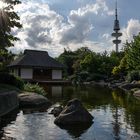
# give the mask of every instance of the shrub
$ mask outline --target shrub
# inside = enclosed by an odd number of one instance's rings
[[[134,70],[130,72],[128,72],[126,79],[127,81],[131,82],[135,80],[138,81],[140,80],[140,71]]]
[[[0,82],[1,84],[5,84],[12,85],[20,89],[23,89],[24,84],[23,80],[18,77],[15,77],[15,76],[8,73],[2,73],[1,71],[0,76]]]
[[[87,79],[87,81],[96,81],[105,80],[105,76],[97,73],[94,73],[90,75]]]
[[[44,89],[42,89],[44,88],[37,84],[33,84],[27,83],[25,84],[24,85],[24,91],[33,92],[43,95],[46,95],[46,93]]]

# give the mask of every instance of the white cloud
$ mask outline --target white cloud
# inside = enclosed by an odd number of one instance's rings
[[[60,33],[62,37],[60,42],[66,44],[73,42],[78,43],[82,43],[87,40],[90,34],[93,30],[94,28],[94,24],[95,22],[101,24],[103,24],[100,18],[106,18],[106,16],[111,15],[109,10],[104,0],[97,0],[95,4],[87,5],[84,7],[80,8],[77,10],[72,10],[69,15],[68,17],[68,21],[69,25],[68,24],[65,28],[61,29],[61,31]]]
[[[87,5],[76,10],[71,10],[66,20],[66,18],[54,11],[50,9],[49,5],[44,3],[44,2],[39,3],[41,2],[24,1],[21,5],[17,6],[16,5],[16,10],[20,13],[21,21],[23,25],[23,29],[22,30],[14,29],[14,34],[15,34],[22,40],[20,41],[15,43],[15,48],[9,48],[12,50],[16,52],[16,51],[20,51],[29,48],[47,50],[51,55],[56,56],[63,52],[63,48],[69,46],[72,50],[77,48],[79,47],[86,46],[90,48],[95,51],[102,51],[106,49],[105,44],[106,43],[99,43],[96,41],[92,41],[90,38],[91,33],[97,30],[94,26],[96,21],[96,24],[103,24],[101,19],[105,19],[110,16],[112,11],[110,11],[106,4],[105,0],[98,0],[93,4]],[[104,33],[104,38],[109,36],[105,33]]]
[[[131,41],[133,38],[133,36],[138,35],[139,31],[140,33],[140,21],[136,19],[130,19],[128,22],[127,27],[124,27],[122,31],[123,32],[122,41],[124,43],[127,41],[125,40]]]

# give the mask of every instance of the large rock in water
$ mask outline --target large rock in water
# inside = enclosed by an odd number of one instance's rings
[[[83,106],[81,102],[77,99],[72,99],[74,100],[70,100],[63,110],[55,120],[54,123],[58,125],[64,125],[75,124],[88,123],[92,123],[93,117]]]
[[[19,103],[20,107],[25,108],[45,108],[43,107],[48,108],[51,104],[51,103],[48,99],[41,95],[35,93],[31,93],[25,92],[27,93],[20,94],[19,97]]]

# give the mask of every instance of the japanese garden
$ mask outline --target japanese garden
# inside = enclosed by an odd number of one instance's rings
[[[119,24],[119,11],[121,6],[120,1],[114,1],[110,4],[104,0],[96,0],[88,2],[84,0],[81,2],[77,0],[77,7],[70,2],[53,2],[49,0],[40,1],[10,0],[0,0],[0,139],[5,140],[95,140],[140,140],[140,47],[140,30],[138,22],[130,31],[136,27],[137,33],[131,32],[132,40],[125,38],[124,28]],[[92,30],[94,36],[94,30],[97,26],[92,23],[93,13],[96,17],[94,20],[101,23],[110,16],[112,28],[108,25],[104,29],[100,24],[101,33],[96,41],[97,34],[92,39]],[[109,6],[115,3],[115,9],[109,11]],[[97,51],[100,45],[104,48],[100,51]],[[65,3],[68,9],[64,11]],[[69,10],[69,15],[65,15]],[[74,9],[67,10],[71,7]],[[110,36],[107,36],[107,31]],[[107,40],[105,43],[105,37]]]

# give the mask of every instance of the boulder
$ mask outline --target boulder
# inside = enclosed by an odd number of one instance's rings
[[[62,106],[58,106],[54,107],[51,111],[50,114],[52,114],[56,117],[61,113],[63,109]]]
[[[19,103],[20,107],[25,108],[45,108],[43,107],[48,108],[51,104],[51,102],[45,97],[41,95],[35,93],[31,93],[28,92],[21,94],[17,97],[19,97]]]
[[[134,96],[139,97],[140,99],[140,90],[138,90],[134,92]]]
[[[58,125],[64,125],[79,124],[84,123],[82,124],[88,123],[92,123],[93,117],[83,106],[81,102],[77,99],[72,99],[74,100],[70,100],[64,108],[63,110],[55,120],[54,123]]]
[[[127,83],[123,84],[119,87],[122,89],[126,90],[130,90],[134,88],[140,88],[140,84],[136,83],[138,84],[130,83]]]

